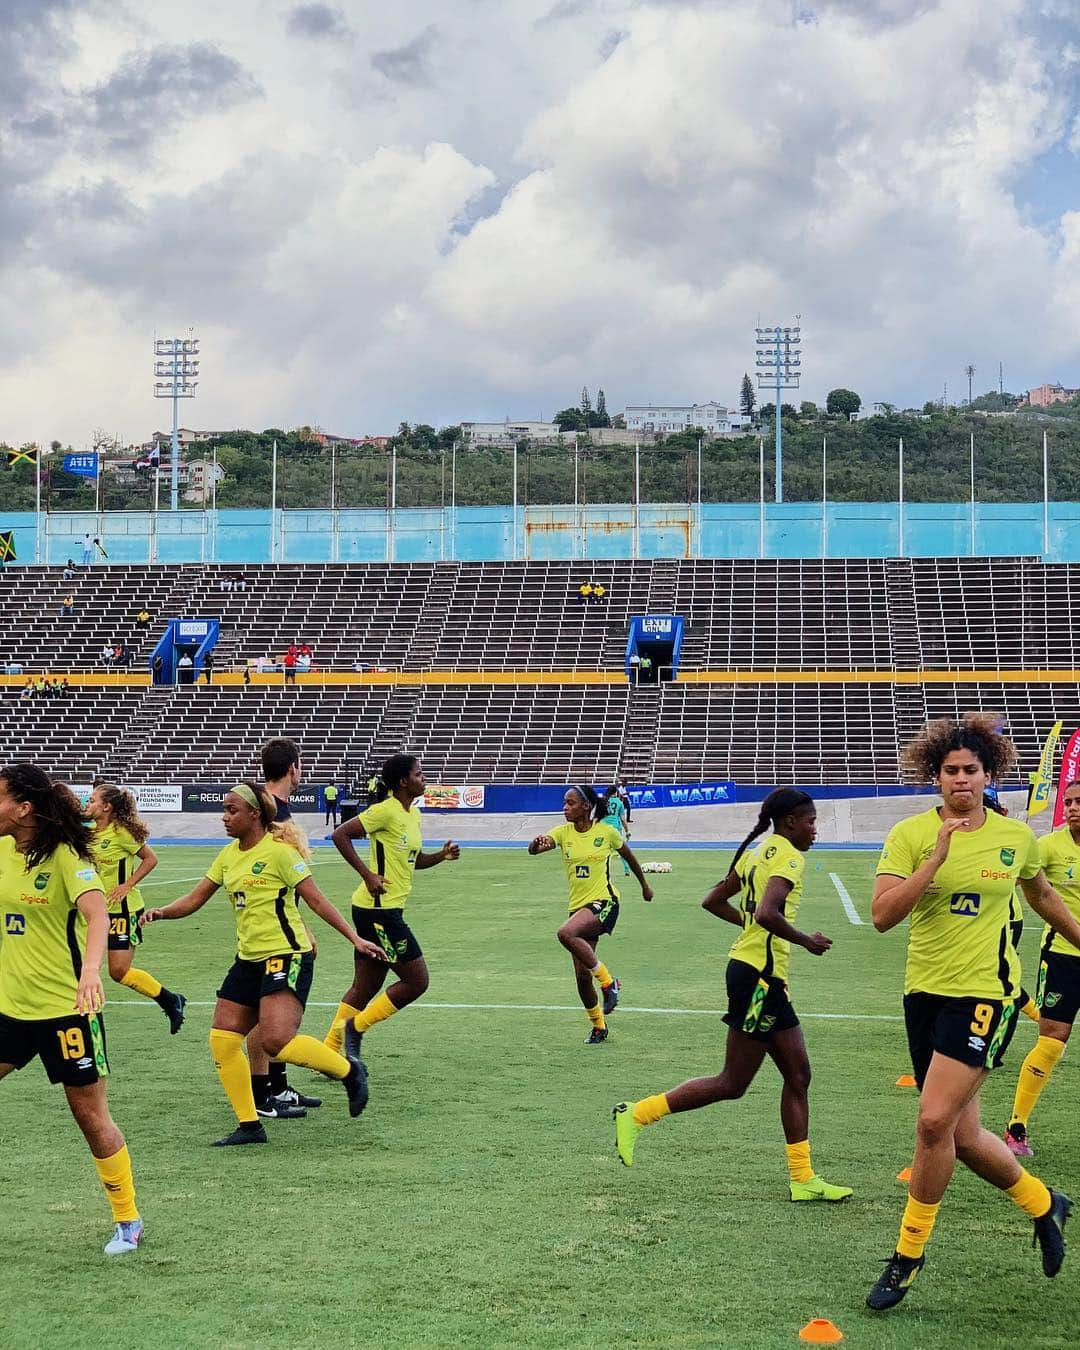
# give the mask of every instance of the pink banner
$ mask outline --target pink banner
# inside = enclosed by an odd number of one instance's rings
[[[1057,829],[1064,824],[1064,792],[1068,785],[1080,777],[1080,729],[1072,733],[1063,755],[1054,808],[1053,828]]]

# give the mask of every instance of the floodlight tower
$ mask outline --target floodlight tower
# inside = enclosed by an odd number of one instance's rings
[[[199,341],[190,335],[186,338],[155,339],[155,398],[171,398],[173,406],[170,482],[170,510],[178,510],[179,458],[178,425],[179,421],[178,406],[180,398],[193,398],[197,387],[199,368]]]
[[[964,369],[968,382],[969,392],[968,405],[970,409],[973,400],[973,378],[976,372],[976,367],[972,364],[967,364]]]
[[[795,389],[799,388],[801,355],[797,349],[801,342],[801,329],[798,315],[794,327],[756,328],[756,363],[759,388],[773,388],[775,392],[775,502],[783,502],[782,465],[782,433],[781,394],[783,389]]]

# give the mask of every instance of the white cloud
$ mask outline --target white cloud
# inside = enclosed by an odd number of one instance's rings
[[[317,421],[344,431],[390,430],[403,418],[441,421],[563,407],[584,383],[604,385],[611,407],[644,397],[735,397],[755,323],[804,316],[806,397],[843,383],[871,398],[922,402],[970,361],[989,372],[1002,358],[1014,384],[1080,373],[1075,321],[1080,214],[1045,233],[1033,228],[1013,189],[1033,160],[1076,135],[1078,18],[1056,0],[840,0],[801,4],[794,25],[790,0],[639,4],[629,0],[517,0],[452,7],[419,0],[407,12],[359,4],[299,5],[283,0],[196,1],[181,15],[174,6],[79,7],[72,46],[23,3],[5,117],[13,134],[0,233],[0,435],[16,440],[49,432],[79,444],[96,424],[140,436],[158,417],[149,397],[149,338],[194,325],[204,338],[203,386],[191,419],[203,426]],[[137,123],[137,91],[169,64],[184,75],[187,96],[172,118]],[[84,130],[74,140],[50,133],[49,118]]]

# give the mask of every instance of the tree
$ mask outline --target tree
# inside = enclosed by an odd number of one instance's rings
[[[606,398],[604,390],[601,387],[598,392],[596,407],[596,411],[599,416],[606,417],[607,413]]]
[[[587,416],[593,409],[589,392],[587,387],[583,386],[580,406],[582,414]]]
[[[819,411],[817,404],[811,401],[801,401],[799,412],[800,417],[808,419],[817,418]]]
[[[740,397],[740,407],[743,414],[748,417],[752,416],[756,403],[756,394],[752,380],[748,373],[744,373],[741,386]]]
[[[829,392],[827,396],[826,408],[829,415],[842,415],[849,419],[858,412],[861,406],[861,397],[852,391],[841,387]]]
[[[567,408],[555,413],[553,420],[561,431],[585,431],[587,427],[586,416],[579,408]]]

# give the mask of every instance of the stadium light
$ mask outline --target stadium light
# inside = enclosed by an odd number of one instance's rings
[[[155,374],[154,397],[171,399],[173,404],[170,483],[170,508],[174,511],[178,510],[179,456],[178,427],[178,406],[180,398],[193,398],[197,387],[199,368],[199,341],[190,335],[187,339],[178,338],[156,339],[154,344],[155,358]]]
[[[781,391],[799,388],[801,354],[797,349],[801,343],[801,328],[796,315],[796,324],[790,327],[756,328],[756,363],[759,388],[772,388],[775,392],[774,416],[775,424],[775,502],[783,502],[782,467],[782,436]]]

